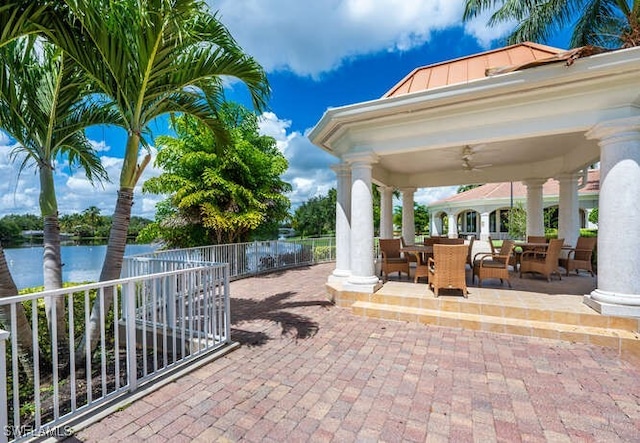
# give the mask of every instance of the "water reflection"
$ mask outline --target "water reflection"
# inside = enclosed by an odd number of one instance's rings
[[[61,251],[63,264],[63,282],[76,282],[97,281],[99,277],[106,252],[106,245],[92,245],[90,246],[62,246]],[[27,248],[11,248],[5,249],[5,254],[10,270],[18,289],[43,285],[42,264],[43,249],[41,245]],[[131,255],[150,252],[155,249],[153,245],[126,245],[125,255]]]

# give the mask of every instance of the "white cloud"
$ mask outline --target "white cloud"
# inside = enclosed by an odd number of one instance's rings
[[[417,47],[430,40],[431,32],[461,25],[464,0],[424,0],[418,1],[390,0],[338,0],[313,2],[294,0],[257,0],[247,1],[227,0],[215,1],[209,0],[211,8],[219,11],[221,20],[228,28],[246,52],[254,56],[267,71],[289,70],[299,75],[317,77],[322,73],[336,69],[348,58],[384,51],[402,51]],[[478,19],[464,27],[483,44],[501,36],[504,30],[484,26],[485,21]]]
[[[100,141],[91,140],[89,141],[91,145],[96,152],[106,152],[110,150],[110,146],[108,146],[104,140]]]
[[[330,189],[336,186],[335,174],[330,168],[331,164],[337,161],[334,157],[312,144],[306,136],[297,131],[286,133],[291,124],[289,120],[280,120],[274,113],[268,112],[262,115],[259,122],[260,133],[275,138],[278,147],[287,159],[289,163],[289,168],[282,178],[293,186],[293,190],[289,195],[293,209],[314,196],[326,195]]]
[[[449,197],[455,194],[457,190],[458,186],[448,186],[444,187],[422,188],[417,190],[414,196],[414,200],[420,204],[428,206],[435,202]]]
[[[493,41],[506,36],[510,31],[514,29],[516,22],[505,22],[489,26],[487,24],[494,10],[486,10],[472,20],[470,20],[464,24],[464,29],[466,34],[470,35],[476,39],[481,47],[488,49]]]
[[[70,172],[66,164],[57,164],[54,177],[60,215],[82,211],[91,206],[95,206],[100,209],[103,215],[111,215],[114,210],[117,196],[118,182],[123,159],[114,157],[102,156],[101,161],[108,173],[111,181],[93,186],[87,179],[83,171],[76,169]],[[18,174],[18,162],[10,162],[9,153],[13,145],[11,139],[4,134],[0,132],[0,170],[4,179],[0,182],[0,217],[13,213],[18,214],[28,213],[35,214],[40,214],[39,201],[40,186],[38,176],[33,168],[27,168]],[[149,218],[153,218],[155,213],[154,207],[156,202],[162,200],[162,196],[143,195],[141,191],[142,183],[150,177],[159,175],[161,171],[154,167],[152,163],[147,167],[135,190],[135,197],[132,214]],[[102,146],[102,152],[109,151],[110,147],[101,142],[91,141],[93,146]],[[156,153],[153,149],[152,154],[154,158]]]

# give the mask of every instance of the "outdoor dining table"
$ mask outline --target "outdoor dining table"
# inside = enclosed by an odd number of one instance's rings
[[[428,259],[433,256],[433,245],[419,245],[406,245],[400,248],[400,252],[404,253],[405,255],[410,254],[415,256],[416,260],[416,265],[414,277],[414,282],[417,282],[419,277],[428,277],[428,266],[427,268]]]
[[[417,256],[417,254],[422,254],[424,259],[423,262],[427,261],[425,257],[433,254],[433,246],[419,245],[406,245],[400,248],[400,252],[407,254],[413,254]]]

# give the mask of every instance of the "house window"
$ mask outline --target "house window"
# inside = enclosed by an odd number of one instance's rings
[[[474,211],[470,211],[466,213],[466,232],[477,232],[477,213]]]

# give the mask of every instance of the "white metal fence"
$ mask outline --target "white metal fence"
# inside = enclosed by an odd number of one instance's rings
[[[232,244],[153,252],[124,258],[123,279],[0,299],[0,320],[9,331],[0,330],[0,443],[39,436],[64,436],[63,425],[76,417],[119,397],[164,374],[230,343],[229,280],[277,270],[335,260],[335,238],[299,239]],[[53,304],[52,318],[58,318],[57,309],[64,309],[64,330],[58,331],[55,321],[48,327],[44,310],[45,300]],[[97,344],[93,353],[90,346],[89,324],[98,330]],[[99,307],[94,316],[91,309],[94,305]],[[61,302],[56,309],[55,299]]]
[[[278,240],[205,246],[186,249],[163,250],[127,257],[123,269],[123,276],[141,275],[147,272],[155,270],[158,266],[171,267],[173,262],[177,265],[204,262],[228,263],[229,267],[229,275],[232,280],[277,270],[335,260],[335,238],[331,237],[296,240]]]
[[[152,260],[147,270],[154,274],[134,274],[128,278],[0,299],[0,314],[8,331],[0,330],[0,442],[12,441],[35,436],[55,435],[65,423],[80,414],[99,406],[199,357],[230,343],[229,278],[228,266],[224,264],[183,263]],[[44,313],[45,300],[62,302],[65,329],[59,332],[54,321],[50,333]],[[91,352],[89,332],[92,323],[98,332],[96,350]],[[91,311],[95,302],[100,309],[93,319]],[[53,303],[53,318],[60,314]]]

